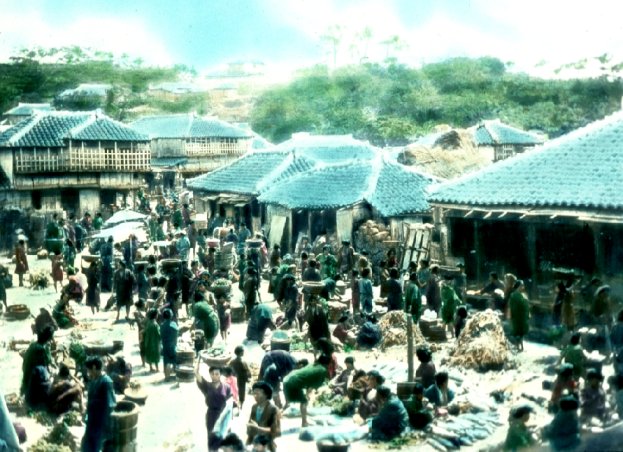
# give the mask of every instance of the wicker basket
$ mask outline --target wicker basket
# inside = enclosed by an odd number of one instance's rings
[[[320,282],[303,282],[303,289],[307,292],[313,295],[320,295],[321,293],[324,288],[324,284]]]
[[[229,362],[231,358],[225,355],[217,356],[209,356],[209,350],[204,350],[199,353],[199,357],[204,363],[210,367],[220,367],[218,368],[226,367]]]

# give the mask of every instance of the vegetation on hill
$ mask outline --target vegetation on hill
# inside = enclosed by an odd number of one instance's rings
[[[251,115],[251,125],[256,132],[274,142],[280,142],[289,138],[293,132],[304,131],[326,134],[352,133],[355,137],[365,139],[379,145],[399,145],[407,143],[415,136],[429,132],[436,124],[448,124],[454,127],[469,127],[481,120],[499,118],[505,122],[526,130],[538,130],[552,137],[558,136],[619,109],[623,88],[619,79],[612,80],[606,77],[577,80],[543,80],[507,71],[505,64],[494,58],[456,58],[415,69],[393,63],[388,65],[366,64],[341,68],[331,71],[326,66],[318,66],[303,72],[290,84],[265,91],[257,100]]]

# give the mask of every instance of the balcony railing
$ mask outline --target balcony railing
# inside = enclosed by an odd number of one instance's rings
[[[91,147],[83,146],[60,149],[19,149],[14,152],[15,168],[15,173],[70,172],[96,171],[101,172],[141,172],[150,170],[151,155],[149,145],[145,144],[132,144],[132,147]]]

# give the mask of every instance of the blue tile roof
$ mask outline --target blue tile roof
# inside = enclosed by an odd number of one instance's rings
[[[318,167],[276,183],[258,198],[260,202],[278,204],[293,209],[307,208],[312,209],[337,208],[349,206],[361,202],[369,202],[383,217],[388,217],[426,211],[430,208],[426,198],[429,186],[437,182],[435,178],[423,174],[382,156],[378,156],[374,159],[345,162],[332,165]]]
[[[475,128],[474,133],[474,140],[478,146],[487,146],[508,144],[523,145],[536,145],[545,142],[540,136],[507,125],[496,120],[497,121],[484,121]]]
[[[391,217],[411,213],[428,211],[430,207],[426,199],[430,188],[440,180],[409,167],[388,159],[384,159],[376,182],[367,199],[369,203],[375,207],[383,217]]]
[[[287,179],[274,185],[257,198],[260,202],[278,204],[292,209],[299,208],[317,209],[332,208],[337,208],[351,205],[364,200],[367,191],[370,185],[370,180],[374,175],[373,166],[368,162],[361,161],[316,168]]]
[[[202,118],[192,114],[177,114],[173,115],[165,115],[145,117],[139,119],[131,123],[131,127],[141,133],[148,135],[151,139],[160,138],[178,138],[182,139],[193,138],[252,138],[252,132],[247,131],[225,122],[214,118]]]
[[[355,139],[349,135],[326,135],[322,136],[312,135],[305,133],[296,134],[290,139],[274,147],[274,149],[289,152],[295,152],[297,155],[320,162],[327,163],[336,163],[358,159],[373,159],[378,153],[377,149],[366,142]]]
[[[270,180],[273,173],[279,175],[275,171],[285,169],[284,164],[288,165],[292,158],[288,152],[270,150],[268,151],[251,151],[233,162],[209,173],[187,180],[187,185],[190,189],[203,191],[222,192],[256,195],[260,193],[260,188]]]
[[[48,112],[54,110],[52,106],[48,103],[19,103],[18,106],[11,109],[4,113],[5,116],[27,116],[31,115],[35,111]]]
[[[599,209],[623,209],[623,112],[619,112],[517,156],[501,161],[479,171],[439,186],[429,198],[430,202],[442,204],[455,204],[469,206],[480,206],[565,207]]]
[[[137,132],[128,126],[104,116],[97,115],[89,121],[73,130],[68,134],[68,138],[84,141],[108,141],[141,142],[149,141],[149,136]]]
[[[67,139],[90,141],[149,141],[146,136],[138,134],[130,128],[99,113],[93,112],[53,112],[41,113],[37,112],[33,115],[0,134],[0,146],[9,147],[64,147]]]

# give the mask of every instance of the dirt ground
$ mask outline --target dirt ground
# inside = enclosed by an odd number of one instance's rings
[[[204,451],[206,442],[204,418],[206,408],[201,394],[194,383],[164,383],[162,371],[154,375],[141,366],[137,342],[137,331],[125,322],[114,324],[114,312],[101,312],[93,316],[87,306],[73,304],[75,311],[82,324],[79,330],[85,341],[101,341],[124,340],[124,354],[134,368],[133,377],[147,390],[148,398],[140,412],[138,426],[138,449],[146,451]],[[530,402],[525,398],[549,400],[550,393],[542,389],[542,380],[554,378],[543,374],[543,368],[557,359],[559,353],[555,348],[533,343],[525,343],[525,352],[512,356],[513,364],[509,370],[481,373],[458,368],[448,369],[443,362],[453,342],[442,344],[434,357],[437,368],[450,370],[451,385],[457,392],[458,398],[472,401],[498,413],[502,424],[490,437],[475,444],[471,450],[494,450],[503,442],[507,429],[506,421],[510,407],[516,404]],[[17,352],[7,350],[11,340],[32,340],[31,327],[32,319],[11,322],[0,316],[0,390],[4,395],[18,392],[21,375],[21,359]],[[368,370],[391,364],[402,370],[397,372],[390,384],[406,380],[406,346],[387,350],[353,351],[356,367]],[[16,287],[7,290],[9,304],[27,304],[33,314],[38,313],[40,307],[52,307],[57,297],[53,287],[40,291]],[[301,419],[284,417],[282,421],[283,436],[277,440],[278,450],[303,452],[316,450],[315,443],[299,441],[298,436]],[[28,434],[26,449],[45,433],[46,429],[31,418],[21,416],[17,420],[24,425]],[[246,435],[246,425],[253,400],[249,394],[241,414],[233,419],[232,431],[244,439]],[[233,353],[233,348],[243,342],[246,324],[233,324],[225,347]],[[542,427],[551,420],[543,404],[531,403],[537,409],[529,424]],[[247,347],[246,359],[258,366],[264,351],[256,345]],[[352,452],[387,448],[387,445],[372,444],[364,440],[351,445]],[[37,260],[35,256],[29,256],[31,271],[42,269],[49,270],[50,262]],[[426,450],[431,448],[415,441],[402,446],[402,450]],[[490,394],[497,389],[504,389],[506,398],[501,404],[494,401]],[[68,342],[69,331],[61,331],[55,336],[58,342]],[[84,429],[78,427],[72,430],[79,440]],[[338,353],[340,364],[346,355]],[[105,294],[102,301],[103,307],[109,294]],[[269,295],[264,293],[261,298],[268,301]],[[235,296],[240,300],[241,295],[236,290]],[[264,292],[268,284],[263,284]],[[296,353],[302,357],[306,353]]]

